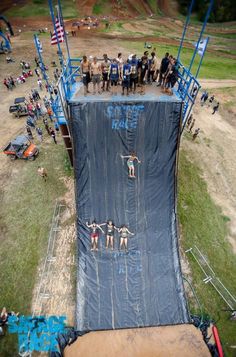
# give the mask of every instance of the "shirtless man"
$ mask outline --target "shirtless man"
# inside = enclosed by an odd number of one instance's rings
[[[121,250],[123,246],[123,244],[126,251],[128,250],[128,235],[134,235],[134,233],[130,232],[126,226],[127,225],[123,225],[118,231],[120,234],[120,248]]]
[[[106,249],[109,248],[110,245],[112,250],[114,249],[114,236],[115,230],[119,231],[119,227],[118,229],[114,224],[112,220],[109,220],[105,223],[100,224],[100,226],[102,226],[106,225]]]
[[[104,54],[103,57],[104,59],[101,65],[102,71],[102,77],[103,83],[102,90],[105,91],[109,91],[109,82],[108,75],[111,62],[109,60],[107,54]]]
[[[86,97],[88,92],[89,93],[88,89],[88,85],[90,81],[90,63],[87,58],[87,56],[83,56],[83,61],[82,59],[80,68],[83,81],[84,87],[84,94]]]
[[[96,221],[93,221],[90,225],[87,221],[86,224],[86,226],[89,228],[91,228],[91,232],[90,236],[91,242],[91,251],[95,250],[98,251],[98,247],[99,229],[104,233],[105,233],[102,228],[101,228],[99,224],[96,224]]]
[[[135,178],[134,162],[136,159],[138,163],[142,163],[141,162],[135,154],[136,153],[131,153],[131,155],[126,156],[122,156],[121,154],[121,158],[128,158],[127,162],[128,170],[128,177],[131,178]]]
[[[102,71],[101,68],[101,64],[97,62],[97,57],[94,57],[93,61],[92,61],[90,69],[91,71],[91,75],[93,86],[93,94],[96,94],[96,86],[97,84],[97,89],[99,94],[101,94],[100,87],[101,75]]]

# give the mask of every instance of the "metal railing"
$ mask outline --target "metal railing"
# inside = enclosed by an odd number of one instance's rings
[[[206,257],[203,254],[196,245],[191,248],[185,251],[186,253],[190,253],[193,257],[197,263],[204,274],[203,282],[206,284],[210,283],[216,291],[224,301],[230,309],[231,311],[235,311],[236,309],[236,299],[233,295],[226,287],[216,275],[212,268],[209,264]]]

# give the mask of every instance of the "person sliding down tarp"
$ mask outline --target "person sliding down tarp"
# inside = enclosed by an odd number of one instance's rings
[[[58,347],[59,351],[51,352],[50,351],[49,357],[63,357],[64,355],[64,351],[67,346],[69,346],[74,343],[77,339],[77,338],[82,336],[89,332],[90,331],[77,331],[73,328],[66,328],[66,332],[62,334],[63,333],[59,333],[56,339],[58,343]]]
[[[122,101],[94,97],[70,105],[70,118],[69,123],[73,141],[77,220],[78,248],[77,294],[77,309],[76,313],[78,330],[97,330],[177,324],[190,322],[184,292],[178,252],[178,244],[176,214],[176,162],[180,129],[182,102],[175,97],[164,96],[148,98],[149,96],[130,100],[122,97]],[[106,231],[98,238],[99,250],[91,252],[91,228],[86,227],[86,222],[96,221],[99,225],[111,218],[117,228],[125,225],[129,232],[125,237],[121,235],[121,248],[114,240],[114,249],[106,249]],[[130,173],[135,179],[128,178],[126,161],[120,155],[130,156],[135,152],[135,172]],[[138,159],[142,164],[137,164]]]

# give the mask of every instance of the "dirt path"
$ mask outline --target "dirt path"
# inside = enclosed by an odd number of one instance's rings
[[[236,175],[236,162],[235,158],[236,146],[236,121],[228,123],[227,118],[218,113],[212,115],[212,107],[201,107],[199,103],[195,105],[193,114],[196,119],[195,127],[201,127],[201,133],[195,143],[187,140],[182,140],[182,146],[192,153],[191,155],[203,171],[204,177],[207,183],[208,189],[216,204],[222,208],[223,214],[230,218],[229,227],[229,234],[228,238],[232,246],[233,250],[236,254]],[[216,86],[218,82],[211,81],[211,84]],[[207,82],[207,87],[210,85]],[[236,85],[235,81],[232,82]]]
[[[234,87],[236,87],[236,80],[221,80],[201,79],[199,80],[202,87],[203,88],[213,89],[214,88]]]

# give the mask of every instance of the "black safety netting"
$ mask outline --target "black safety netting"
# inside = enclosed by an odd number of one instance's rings
[[[76,195],[78,250],[77,285],[77,329],[82,330],[93,330],[151,326],[187,323],[189,319],[184,292],[179,259],[176,214],[176,165],[182,103],[178,100],[158,101],[129,101],[117,102],[94,101],[70,105],[70,128],[73,140]],[[99,224],[112,220],[117,228],[126,225],[133,236],[128,235],[128,251],[119,248],[120,235],[115,229],[114,240],[114,250],[105,247],[106,235],[99,230],[98,251],[91,251],[90,228],[86,227],[86,222],[90,223],[94,220]],[[136,178],[129,178],[128,173],[127,159],[121,156],[129,156],[133,151],[142,163],[134,162]],[[102,229],[106,232],[106,225]]]

